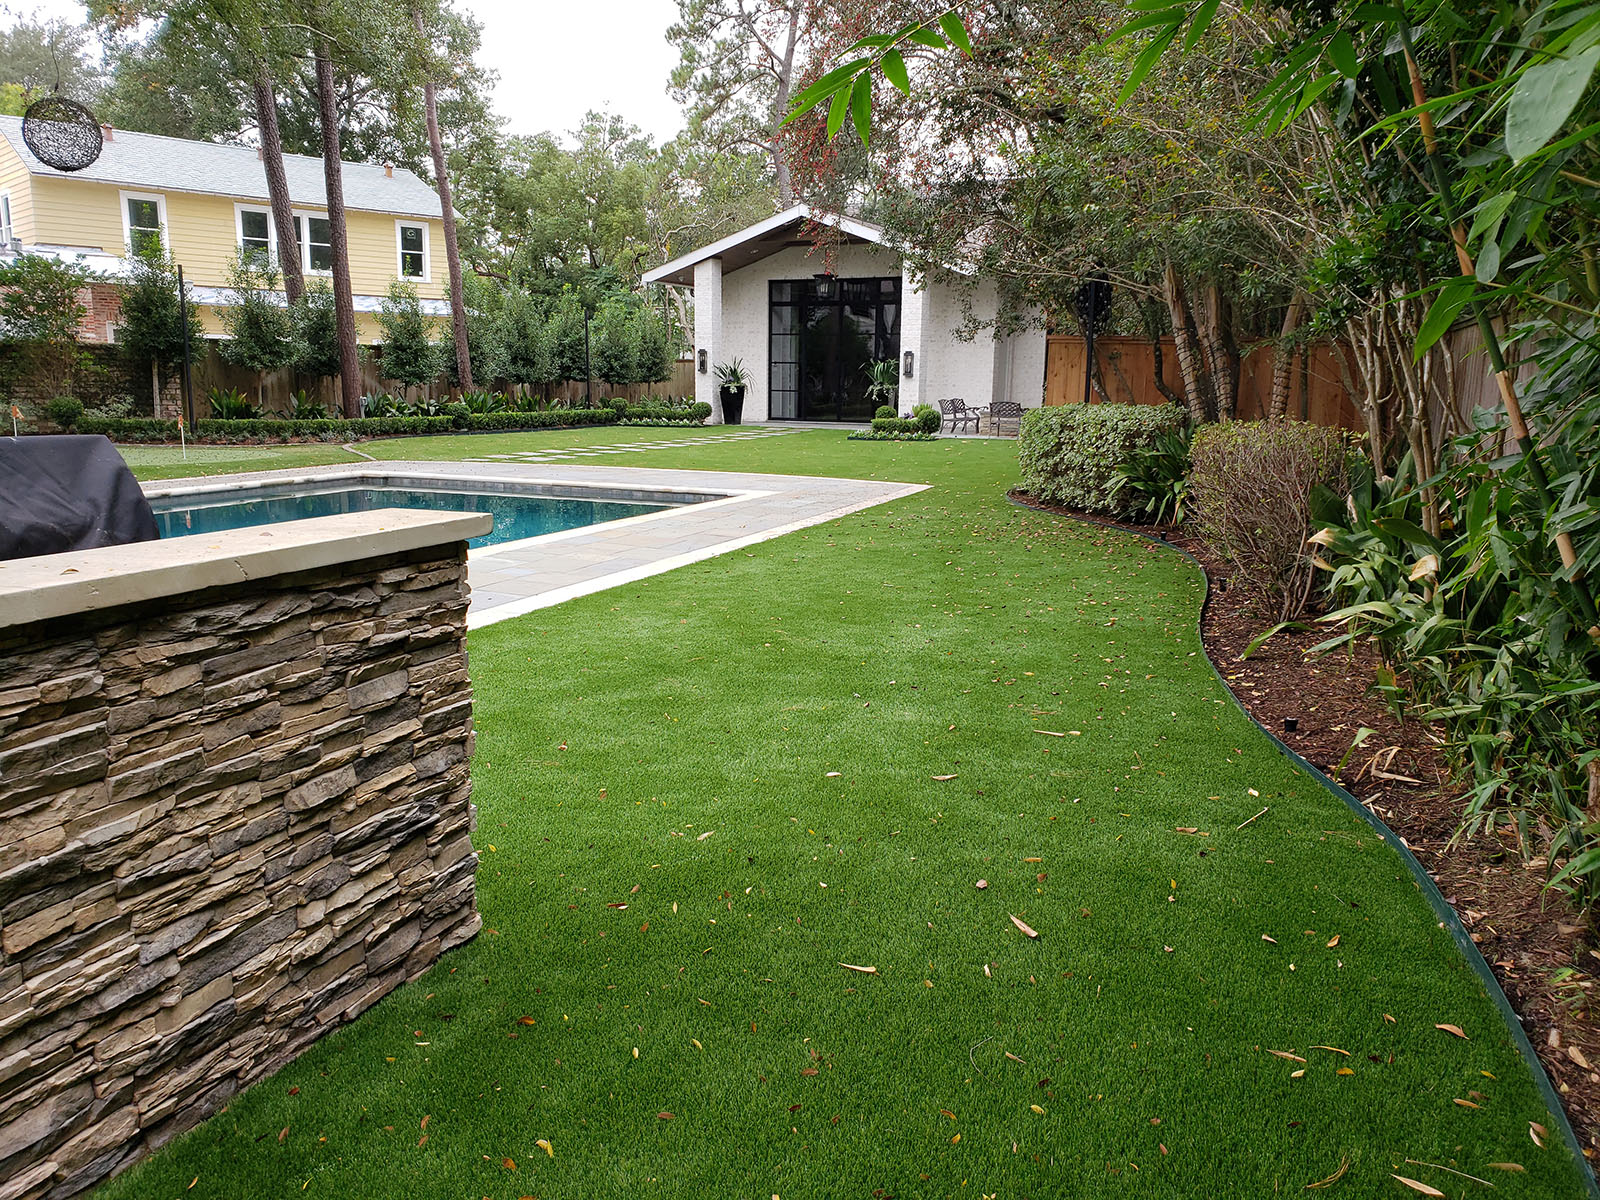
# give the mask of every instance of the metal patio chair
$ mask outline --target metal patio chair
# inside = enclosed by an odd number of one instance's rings
[[[961,397],[939,400],[940,410],[943,416],[942,427],[945,420],[949,423],[949,432],[954,433],[970,428],[976,432],[980,427],[981,413],[977,410],[969,410]]]
[[[1023,407],[1019,402],[1005,401],[993,401],[988,410],[991,422],[991,432],[997,436],[1004,436],[1003,422],[1010,422],[1015,426],[1015,436],[1020,436],[1020,425],[1023,413]]]

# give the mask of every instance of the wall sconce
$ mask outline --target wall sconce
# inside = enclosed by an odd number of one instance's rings
[[[906,350],[903,354],[902,373],[904,378],[908,379],[913,378],[915,357],[913,350]]]
[[[697,352],[698,373],[703,374],[708,373],[708,351],[700,348]]]

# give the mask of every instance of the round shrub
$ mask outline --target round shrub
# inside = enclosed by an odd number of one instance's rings
[[[1185,414],[1175,405],[1114,404],[1077,404],[1031,409],[1024,414],[1019,442],[1019,461],[1024,489],[1041,500],[1119,518],[1128,517],[1133,500],[1127,489],[1116,490],[1118,468],[1137,450],[1153,446],[1162,432],[1182,428]]]
[[[930,435],[938,433],[943,420],[938,411],[928,404],[923,403],[915,406],[911,418],[916,421],[920,432]]]
[[[1298,421],[1250,421],[1205,426],[1196,431],[1192,444],[1188,496],[1198,533],[1212,553],[1230,564],[1237,582],[1279,604],[1283,621],[1301,614],[1310,598],[1315,570],[1310,545],[1312,491],[1321,484],[1342,497],[1349,491],[1350,436],[1347,432]]]
[[[46,415],[53,424],[64,430],[72,430],[83,415],[84,407],[82,401],[75,397],[67,395],[60,395],[50,400],[46,407]]]
[[[898,414],[892,406],[886,404],[880,406],[875,410],[874,417],[878,419],[882,419],[895,418]]]

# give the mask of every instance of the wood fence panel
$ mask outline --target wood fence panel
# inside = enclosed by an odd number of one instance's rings
[[[1333,347],[1325,343],[1313,347],[1308,368],[1298,355],[1291,374],[1290,414],[1318,424],[1356,429],[1362,428],[1360,418],[1344,387]],[[1154,349],[1147,339],[1118,336],[1096,338],[1096,355],[1105,389],[1113,402],[1156,404],[1168,402],[1156,384]],[[1083,338],[1069,335],[1050,335],[1047,343],[1045,403],[1056,405],[1082,402],[1086,356]],[[1238,414],[1243,420],[1264,417],[1270,404],[1273,351],[1271,344],[1261,343],[1247,349],[1241,356]],[[1162,338],[1162,379],[1172,391],[1182,397],[1184,389],[1175,347],[1170,338]],[[1091,391],[1091,402],[1100,402],[1099,392]]]

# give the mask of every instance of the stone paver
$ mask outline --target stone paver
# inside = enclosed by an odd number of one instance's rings
[[[567,485],[633,491],[683,491],[720,497],[623,520],[470,551],[467,569],[473,595],[467,623],[475,628],[692,563],[922,491],[925,485],[851,479],[547,462],[503,461],[489,462],[377,462],[149,482],[144,489],[152,496],[199,488],[238,487],[303,479],[320,483],[331,477],[369,483],[387,478]],[[753,436],[782,436],[780,431]]]

